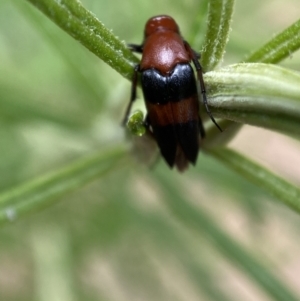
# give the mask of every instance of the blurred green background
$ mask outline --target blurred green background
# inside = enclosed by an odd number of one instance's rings
[[[300,217],[205,154],[201,153],[196,167],[182,175],[168,169],[162,159],[151,169],[131,155],[126,162],[84,188],[64,197],[57,205],[0,228],[0,300],[65,300],[274,300],[294,300],[283,296],[295,295],[300,299]],[[26,1],[14,0],[1,0],[0,5],[0,185],[1,191],[66,165],[85,155],[126,140],[120,122],[129,99],[130,83],[71,38]],[[83,4],[123,41],[140,44],[145,21],[150,17],[159,14],[171,14],[181,27],[181,32],[192,45],[200,45],[205,33],[206,2],[194,0],[179,1],[101,0],[83,0]],[[237,0],[230,38],[223,65],[240,62],[245,56],[298,19],[300,15],[299,0],[287,0],[243,1]],[[299,143],[287,137],[260,129],[245,127],[230,145],[300,186]],[[300,51],[284,61],[281,65],[300,71]],[[274,286],[258,276],[268,278],[265,273],[279,282]],[[202,24],[202,28],[196,28],[196,24]],[[137,105],[143,106],[140,99]]]

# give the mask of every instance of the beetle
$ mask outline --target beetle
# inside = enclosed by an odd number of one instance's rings
[[[179,171],[185,170],[191,162],[194,166],[196,163],[201,141],[204,137],[205,133],[202,121],[199,115],[199,102],[195,75],[191,63],[192,61],[196,70],[204,105],[209,116],[216,126],[222,131],[212,115],[207,103],[206,93],[201,66],[199,62],[200,54],[193,50],[187,41],[184,40],[180,33],[179,27],[172,17],[165,15],[161,15],[150,18],[147,22],[144,31],[144,39],[141,45],[131,44],[128,45],[132,51],[142,54],[141,63],[135,66],[133,75],[130,101],[128,105],[123,123],[125,124],[131,110],[132,104],[136,97],[136,90],[139,72],[141,75],[141,84],[145,101],[147,112],[144,122],[146,128],[156,141],[163,157],[172,169],[175,165]]]

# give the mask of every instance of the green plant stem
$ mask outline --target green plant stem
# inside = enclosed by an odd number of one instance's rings
[[[83,7],[81,5],[78,1],[68,0],[61,1],[51,0],[26,0],[33,4],[52,20],[56,24],[100,58],[125,77],[131,79],[134,64],[138,61],[136,57],[127,48],[125,44],[121,42],[93,15]]]
[[[205,75],[205,79],[208,93],[208,100],[211,110],[215,116],[241,123],[246,123],[271,129],[294,135],[299,137],[300,115],[300,74],[287,69],[268,64],[240,64],[229,66],[220,70],[210,72]]]
[[[118,164],[125,154],[125,147],[115,147],[106,151],[102,151],[90,157],[84,159],[80,159],[66,167],[42,177],[33,180],[23,184],[8,191],[0,194],[0,225],[11,221],[50,205],[64,195],[81,187],[95,179],[105,175],[106,173],[110,171]]]
[[[226,148],[219,148],[217,149],[213,148],[208,151],[208,153],[216,158],[224,164],[229,168],[232,169],[248,180],[264,190],[273,196],[296,212],[300,213],[300,189],[294,186],[288,182],[281,178],[275,175],[267,169],[262,167],[241,155],[233,150]]]
[[[277,35],[259,49],[252,53],[249,57],[244,60],[244,62],[255,62],[270,63],[274,64],[279,62],[289,56],[294,52],[300,48],[300,19],[293,24]]]
[[[201,52],[201,63],[204,71],[207,72],[215,68],[222,60],[227,42],[230,30],[230,26],[232,18],[233,11],[235,0],[209,0],[208,21],[207,30],[206,34],[203,48]]]

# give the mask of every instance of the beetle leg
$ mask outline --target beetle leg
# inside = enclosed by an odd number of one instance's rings
[[[122,124],[124,127],[126,123],[131,110],[132,104],[136,98],[136,91],[137,83],[139,68],[140,68],[139,65],[136,65],[134,69],[133,78],[132,76],[132,81],[131,92],[130,101],[126,110],[124,118],[122,122]]]
[[[131,44],[127,44],[128,47],[131,51],[141,53],[143,52],[143,45]]]
[[[144,125],[146,129],[147,133],[148,134],[155,140],[153,132],[151,126],[150,117],[149,119],[149,114],[147,114],[144,121]]]
[[[202,67],[201,66],[200,62],[197,60],[200,58],[200,54],[199,54],[191,48],[189,44],[185,41],[185,45],[187,50],[188,51],[196,69],[197,74],[200,85],[201,91],[202,96],[204,105],[207,113],[212,121],[221,132],[223,131],[219,125],[218,125],[213,116],[208,106],[206,94],[205,84],[204,84]]]
[[[201,138],[204,138],[205,136],[205,132],[203,124],[201,120],[199,120],[199,127]]]
[[[200,60],[201,56],[202,55],[198,52],[192,49],[193,52],[197,59],[198,60]]]

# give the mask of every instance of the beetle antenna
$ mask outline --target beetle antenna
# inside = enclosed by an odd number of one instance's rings
[[[197,61],[200,67],[200,69],[197,69],[197,72],[200,83],[201,91],[202,96],[204,105],[207,113],[212,121],[221,132],[224,132],[215,120],[208,106],[207,100],[205,87],[203,77],[201,66],[198,61]]]
[[[208,106],[207,98],[206,95],[206,91],[204,82],[203,77],[203,73],[201,65],[199,61],[197,60],[200,58],[200,54],[198,53],[190,47],[189,43],[185,41],[185,43],[186,47],[190,54],[192,60],[196,69],[197,73],[198,79],[200,83],[201,92],[203,100],[204,105],[207,113],[212,121],[221,132],[224,132],[215,120]]]

